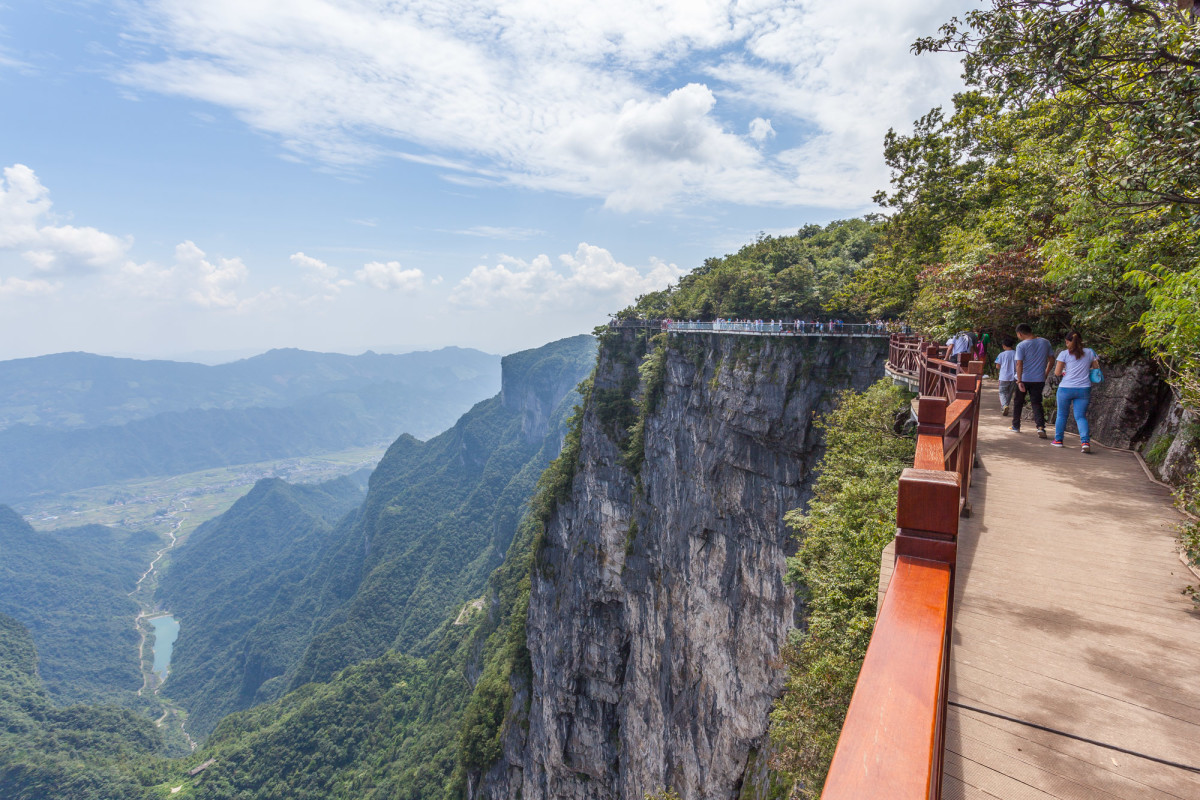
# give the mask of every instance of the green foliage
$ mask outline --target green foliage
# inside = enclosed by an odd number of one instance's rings
[[[627,436],[622,453],[622,464],[637,476],[644,460],[645,428],[647,417],[653,413],[662,396],[665,384],[667,356],[669,346],[666,334],[660,333],[651,338],[648,349],[636,371],[635,419],[627,428]]]
[[[799,539],[799,551],[789,562],[789,580],[798,587],[798,599],[804,610],[804,624],[782,652],[787,671],[785,690],[772,714],[771,735],[777,751],[772,765],[793,781],[802,796],[817,797],[824,780],[874,624],[881,552],[894,535],[898,477],[905,466],[911,466],[915,447],[913,438],[895,433],[897,415],[906,406],[907,398],[887,381],[881,381],[862,393],[842,392],[837,408],[818,423],[826,432],[826,448],[807,512],[791,511],[786,517]]]
[[[1146,341],[1165,367],[1184,400],[1192,408],[1200,408],[1200,265],[1184,271],[1172,272],[1159,264],[1147,269],[1130,272],[1130,277],[1147,290],[1151,307],[1145,311],[1140,320],[1146,332]],[[1194,234],[1199,241],[1200,235]]]
[[[1039,332],[1055,335],[1067,321],[1065,306],[1054,285],[1047,281],[1043,264],[1025,248],[1018,250],[1008,250],[990,255],[981,263],[960,262],[930,266],[920,274],[921,289],[909,313],[910,323],[942,340],[958,331],[988,329],[1011,332],[1022,322],[1035,323]]]
[[[1157,467],[1161,465],[1166,458],[1168,452],[1174,440],[1175,436],[1162,436],[1155,440],[1152,445],[1146,449],[1144,456],[1145,461],[1152,466]]]
[[[1181,530],[1181,539],[1185,555],[1190,563],[1194,566],[1200,567],[1200,522],[1193,520],[1183,526]]]
[[[681,796],[672,788],[662,788],[655,792],[645,794],[645,800],[682,800]]]
[[[846,312],[839,299],[842,286],[868,263],[878,237],[878,223],[873,219],[852,219],[833,222],[826,226],[807,225],[794,235],[777,237],[763,235],[734,254],[707,259],[704,264],[683,277],[675,287],[641,297],[635,306],[623,313],[643,317],[710,320],[717,317],[734,318],[798,318]]]
[[[278,479],[264,479],[223,514],[201,525],[173,555],[158,588],[157,601],[181,620],[181,635],[172,652],[171,677],[161,691],[190,710],[187,726],[191,736],[202,740],[226,714],[254,705],[264,685],[286,671],[303,654],[307,632],[301,625],[284,625],[280,613],[305,577],[316,570],[320,558],[331,542],[338,520],[363,502],[366,481],[345,477],[317,486],[295,486]]]
[[[130,532],[96,525],[38,533],[7,505],[0,508],[0,612],[12,616],[29,629],[42,657],[40,672],[49,692],[58,702],[113,702],[131,706],[139,701],[134,694],[143,683],[137,656],[139,637],[133,623],[140,609],[129,596],[160,543],[158,537],[148,532]]]
[[[1197,264],[1200,256],[1200,163],[1194,156],[1200,139],[1195,99],[1200,92],[1200,31],[1191,15],[1169,3],[1032,0],[992,0],[990,7],[950,20],[937,36],[919,40],[916,50],[947,50],[963,54],[969,91],[955,98],[955,114],[947,119],[937,110],[918,121],[911,136],[889,135],[885,152],[893,169],[893,192],[878,198],[897,212],[885,226],[876,280],[861,282],[868,305],[905,307],[923,291],[922,270],[948,263],[966,283],[977,278],[970,269],[990,253],[1023,252],[1044,263],[1044,278],[1061,298],[1059,320],[1049,319],[1032,296],[1026,316],[1063,332],[1068,326],[1080,330],[1086,341],[1111,362],[1156,355],[1187,403],[1195,408],[1200,371],[1200,325],[1196,325]],[[932,297],[918,303],[922,323],[953,327],[965,304],[952,299],[940,310]]]
[[[17,620],[0,613],[0,695],[0,786],[4,797],[14,800],[42,800],[49,797],[88,800],[140,800],[156,796],[147,787],[162,779],[162,762],[151,758],[162,751],[162,741],[153,723],[125,709],[76,705],[59,707],[52,704],[37,675],[37,655],[32,636]]]

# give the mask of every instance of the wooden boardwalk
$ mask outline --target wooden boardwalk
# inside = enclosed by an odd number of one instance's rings
[[[1075,437],[1061,450],[1038,438],[1031,424],[1020,435],[1008,432],[1009,420],[1000,416],[994,382],[988,381],[981,420],[980,460],[971,494],[973,514],[960,529],[943,798],[1045,799],[1172,798],[1200,800],[1200,613],[1181,590],[1196,579],[1177,557],[1175,528],[1181,520],[1166,489],[1149,481],[1133,454],[1096,447],[1092,455],[1082,455]]]

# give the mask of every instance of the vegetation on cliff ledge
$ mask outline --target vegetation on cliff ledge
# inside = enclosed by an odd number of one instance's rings
[[[861,393],[843,391],[836,409],[817,423],[825,430],[827,450],[819,466],[813,495],[806,512],[794,511],[786,516],[799,541],[799,551],[789,561],[789,578],[798,588],[798,602],[804,609],[804,627],[794,632],[783,653],[787,674],[785,691],[772,714],[771,737],[776,749],[773,764],[803,797],[816,797],[822,786],[873,628],[882,550],[894,537],[898,478],[903,469],[912,464],[916,439],[896,431],[897,416],[908,404],[904,393],[884,379]]]

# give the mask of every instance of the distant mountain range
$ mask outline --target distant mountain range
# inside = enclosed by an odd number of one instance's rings
[[[213,467],[313,454],[391,440],[403,432],[424,439],[446,429],[473,404],[495,393],[500,384],[500,357],[468,349],[447,349],[390,356],[370,352],[355,356],[285,349],[218,366],[166,361],[144,361],[71,353],[0,362],[0,502],[17,502],[37,496],[142,477],[177,474]]]
[[[73,352],[0,362],[0,430],[21,424],[62,430],[120,425],[164,412],[286,406],[330,392],[353,393],[380,382],[433,391],[476,381],[488,383],[488,390],[476,399],[490,396],[499,384],[500,357],[470,349],[452,347],[393,356],[367,352],[357,356],[280,348],[251,358],[214,366],[183,362],[106,357],[82,352]],[[440,432],[457,418],[456,414],[446,425],[423,435]]]

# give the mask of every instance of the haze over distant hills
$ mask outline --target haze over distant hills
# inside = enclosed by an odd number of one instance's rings
[[[450,347],[434,351],[389,355],[367,352],[357,356],[306,351],[292,348],[272,350],[253,357],[214,366],[187,362],[117,358],[81,352],[71,352],[0,362],[0,430],[19,424],[64,429],[117,425],[169,411],[290,405],[304,398],[332,391],[354,391],[373,383],[385,382],[436,389],[466,381],[490,381],[492,393],[499,384],[500,357],[469,349]]]
[[[390,356],[369,352],[356,356],[284,349],[217,366],[180,362],[121,359],[82,353],[69,353],[0,362],[0,502],[15,502],[34,496],[150,476],[177,474],[213,467],[313,454],[391,440],[403,432],[424,439],[446,429],[473,404],[495,393],[500,386],[500,357],[468,349],[448,348]]]
[[[426,442],[399,436],[373,473],[365,501],[348,489],[348,478],[318,486],[293,486],[278,480],[263,480],[226,513],[202,525],[175,554],[160,586],[160,599],[183,623],[164,692],[189,710],[188,731],[195,736],[207,735],[224,715],[277,697],[310,681],[326,681],[339,670],[392,649],[419,655],[436,645],[450,610],[479,594],[508,547],[535,481],[560,448],[565,418],[578,399],[574,389],[592,368],[596,345],[591,336],[577,336],[504,357],[503,391],[467,410],[453,427]]]

